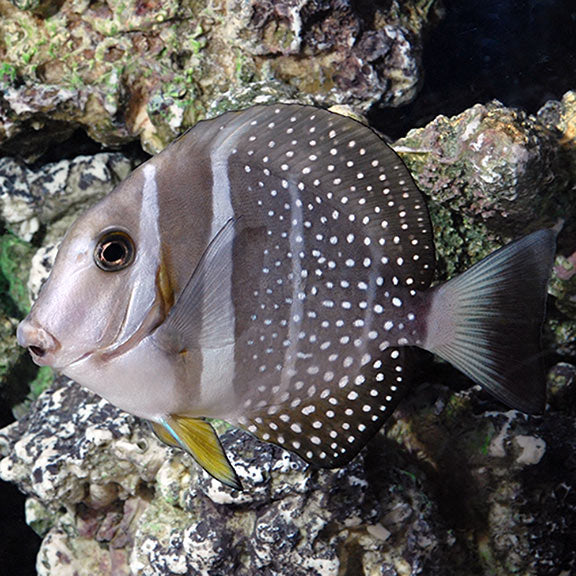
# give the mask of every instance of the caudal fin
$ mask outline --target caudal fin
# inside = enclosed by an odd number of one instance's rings
[[[510,407],[530,413],[540,413],[544,410],[546,395],[546,381],[541,352],[541,330],[544,318],[547,287],[555,252],[556,230],[540,230],[510,244],[488,256],[461,275],[434,289],[430,294],[426,336],[423,347],[445,359]]]

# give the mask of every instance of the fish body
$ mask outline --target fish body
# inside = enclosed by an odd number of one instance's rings
[[[352,459],[388,418],[409,385],[412,346],[438,353],[510,406],[529,412],[542,411],[545,400],[545,380],[540,351],[540,333],[556,235],[554,230],[540,230],[494,253],[463,274],[433,289],[434,251],[431,223],[423,196],[398,156],[369,128],[352,119],[307,105],[257,106],[200,123],[132,173],[113,192],[81,216],[65,236],[51,274],[29,316],[19,326],[18,339],[38,364],[50,365],[125,410],[152,422],[161,439],[188,450],[211,474],[235,488],[240,484],[205,417],[219,418],[289,450],[320,467],[339,467]]]

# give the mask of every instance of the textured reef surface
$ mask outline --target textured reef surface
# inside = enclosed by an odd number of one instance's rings
[[[316,471],[291,454],[221,425],[223,444],[246,489],[242,494],[217,483],[181,452],[162,445],[145,424],[67,380],[35,368],[15,343],[15,328],[49,272],[61,236],[77,214],[115,186],[145,155],[133,142],[154,153],[198,119],[259,101],[289,100],[323,105],[346,104],[362,114],[377,102],[398,105],[413,99],[421,82],[423,35],[440,17],[438,1],[349,2],[345,0],[227,0],[179,2],[0,0],[0,334],[0,391],[4,413],[12,412],[18,419],[0,431],[0,478],[17,486],[26,496],[26,521],[42,539],[36,569],[39,575],[316,575],[320,576],[495,575],[555,576],[576,571],[576,139],[576,94],[571,91],[532,114],[494,102],[478,104],[452,117],[440,116],[392,143],[428,197],[438,252],[438,280],[450,277],[518,235],[565,220],[552,280],[544,342],[549,374],[549,402],[544,417],[527,417],[490,399],[454,370],[425,357],[417,385],[380,433],[348,468]],[[79,131],[88,133],[92,143],[76,146]]]
[[[115,0],[107,2],[89,2],[84,0],[12,2],[0,0],[0,81],[3,85],[3,96],[0,106],[0,149],[10,150],[18,144],[19,154],[31,156],[66,138],[80,126],[96,141],[111,147],[139,138],[147,151],[156,152],[203,116],[217,101],[252,103],[257,97],[305,96],[319,104],[348,103],[364,110],[379,100],[396,105],[412,99],[421,79],[420,57],[424,32],[436,15],[434,0],[415,0],[377,4],[332,0],[217,0],[202,2]]]

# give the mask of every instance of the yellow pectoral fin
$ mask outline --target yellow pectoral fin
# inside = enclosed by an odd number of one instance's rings
[[[154,425],[154,429],[161,440],[172,446],[177,445],[185,450],[212,476],[227,486],[242,491],[242,486],[222,447],[217,434],[209,423],[201,419],[189,418],[176,415],[169,415],[158,424]]]

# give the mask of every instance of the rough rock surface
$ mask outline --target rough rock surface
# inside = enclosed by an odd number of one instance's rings
[[[49,238],[60,239],[78,213],[109,192],[128,175],[134,166],[130,160],[120,153],[103,153],[92,156],[79,156],[71,160],[64,160],[42,166],[39,170],[32,169],[22,162],[10,157],[0,158],[0,219],[13,234],[26,241],[30,241],[41,227],[49,227]]]
[[[0,476],[17,484],[31,496],[27,510],[28,522],[45,537],[38,561],[39,574],[143,574],[239,574],[335,575],[359,562],[372,575],[388,550],[387,564],[390,570],[414,565],[435,566],[445,532],[434,533],[434,508],[414,478],[404,478],[395,471],[387,472],[387,495],[379,499],[367,478],[363,458],[356,459],[349,467],[334,471],[316,471],[290,453],[258,441],[246,433],[230,430],[223,435],[223,443],[245,487],[242,493],[223,486],[193,464],[187,455],[161,445],[143,424],[67,380],[44,392],[28,416],[6,429],[0,434],[0,445],[7,456],[0,464]],[[404,549],[411,550],[412,560],[402,559]],[[422,539],[417,548],[409,541],[415,538]]]
[[[38,561],[39,575],[172,574],[258,574],[309,575],[370,574],[394,575],[413,574],[556,574],[576,568],[575,542],[571,540],[576,524],[576,505],[570,495],[576,486],[573,427],[574,401],[570,410],[553,408],[548,418],[530,418],[513,411],[488,410],[484,400],[471,390],[455,394],[440,385],[416,396],[394,417],[386,437],[379,435],[362,455],[346,468],[333,471],[315,471],[291,454],[259,442],[244,432],[230,430],[222,435],[223,444],[246,489],[240,493],[218,484],[181,452],[162,446],[142,423],[66,380],[43,393],[28,416],[0,433],[0,449],[6,456],[0,463],[1,478],[17,483],[29,496],[27,520],[44,538]],[[573,399],[576,382],[575,366],[556,367],[553,403],[563,395]]]
[[[128,574],[143,575],[182,574],[383,575],[499,575],[555,576],[576,570],[575,438],[574,433],[576,378],[574,339],[573,237],[570,228],[576,206],[568,190],[575,180],[570,118],[574,116],[574,99],[568,94],[562,102],[548,104],[545,116],[527,117],[496,104],[472,109],[452,119],[440,119],[396,145],[429,195],[441,256],[440,276],[454,272],[498,245],[507,236],[521,232],[522,213],[527,224],[536,212],[542,224],[553,224],[561,213],[568,222],[559,242],[564,255],[557,260],[547,337],[550,365],[548,414],[538,419],[507,410],[479,392],[454,371],[427,363],[423,382],[394,415],[387,427],[349,467],[334,471],[315,471],[288,453],[234,430],[223,433],[224,446],[247,489],[240,494],[222,486],[201,471],[185,454],[162,446],[142,423],[69,382],[61,380],[41,395],[27,415],[0,433],[0,478],[16,483],[28,496],[27,520],[44,538],[38,561],[40,575]],[[46,213],[23,193],[19,199],[23,216],[10,212],[14,229],[25,238],[33,218],[45,213],[49,231],[35,261],[34,288],[48,272],[59,219],[71,213],[56,207],[76,204],[61,193],[48,194]],[[489,209],[487,180],[501,173],[506,186],[495,185],[494,209]],[[533,192],[552,173],[553,185]],[[508,150],[507,163],[491,163]],[[61,173],[53,165],[42,174]],[[29,181],[42,181],[23,169]],[[483,122],[488,124],[486,137],[480,133]],[[100,179],[89,180],[102,192]],[[438,153],[437,146],[457,154]]]
[[[412,99],[421,80],[420,59],[423,32],[436,17],[436,1],[417,0],[376,3],[345,0],[240,0],[140,2],[135,0],[99,2],[81,0],[17,2],[0,0],[0,147],[11,154],[16,148],[23,157],[35,157],[52,143],[64,140],[80,126],[95,140],[112,147],[140,137],[145,150],[156,152],[203,116],[212,103],[225,94],[250,91],[252,101],[258,96],[260,81],[275,87],[276,97],[290,93],[311,94],[319,104],[349,103],[365,110],[380,99],[394,106]]]
[[[499,242],[545,226],[549,226],[574,207],[565,191],[574,183],[574,172],[568,169],[565,151],[559,142],[558,135],[536,117],[519,110],[507,108],[496,101],[485,105],[479,104],[452,118],[440,116],[423,128],[412,130],[403,138],[396,142],[395,147],[413,173],[420,188],[432,199],[431,208],[438,245],[448,267],[448,275],[452,275],[493,250]],[[467,253],[462,260],[456,252],[442,252],[447,248],[453,248]]]

